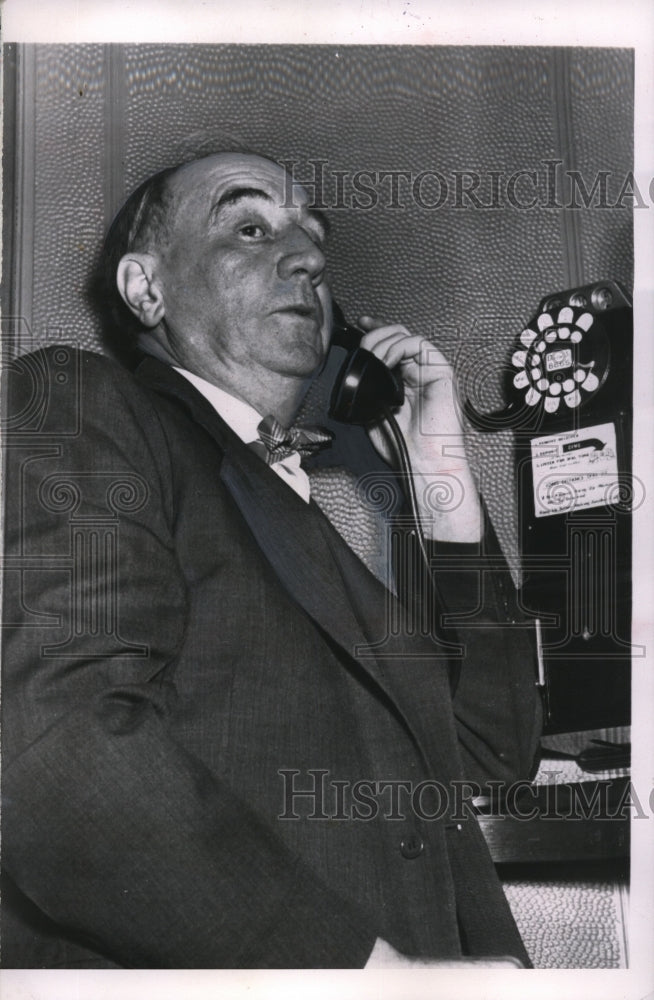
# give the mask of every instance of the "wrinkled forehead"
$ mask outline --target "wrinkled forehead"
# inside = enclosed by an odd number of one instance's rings
[[[232,190],[259,190],[272,199],[276,205],[300,208],[309,207],[308,196],[305,190],[293,181],[291,177],[283,167],[271,160],[252,154],[225,153],[212,155],[183,165],[175,173],[171,179],[170,187],[177,207],[199,203],[209,198],[213,201]]]

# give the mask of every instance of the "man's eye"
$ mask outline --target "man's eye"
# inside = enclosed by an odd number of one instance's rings
[[[266,236],[264,229],[260,225],[254,224],[246,224],[238,229],[239,234],[249,239],[260,239]]]

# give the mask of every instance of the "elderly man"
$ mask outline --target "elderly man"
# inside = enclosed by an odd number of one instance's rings
[[[449,799],[461,779],[510,781],[529,773],[535,752],[539,713],[530,652],[521,629],[502,628],[507,613],[487,591],[468,635],[458,683],[453,683],[441,638],[387,629],[389,613],[402,622],[401,604],[358,560],[310,498],[310,482],[292,445],[276,455],[260,425],[265,416],[289,425],[312,377],[323,365],[330,341],[331,299],[325,276],[325,224],[276,163],[255,155],[216,154],[167,171],[146,182],[128,201],[108,237],[106,255],[142,357],[133,373],[98,355],[69,353],[81,377],[56,380],[53,350],[35,356],[52,390],[39,419],[21,423],[10,448],[5,665],[5,963],[20,966],[161,967],[355,967],[506,955],[528,962],[476,821]],[[402,375],[406,399],[397,414],[411,458],[421,504],[431,480],[453,465],[439,443],[463,444],[452,398],[451,371],[427,340],[363,316],[364,346]],[[477,493],[462,448],[455,462],[464,500],[454,512],[423,511],[433,553],[479,551],[482,520]],[[26,414],[33,385],[20,364],[10,387],[10,413]],[[461,595],[470,584],[453,575],[449,592]],[[87,539],[80,559],[70,557],[77,536]],[[386,454],[382,429],[371,427],[372,440]]]

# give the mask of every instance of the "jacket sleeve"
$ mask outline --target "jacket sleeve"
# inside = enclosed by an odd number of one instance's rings
[[[413,593],[402,595],[404,599],[420,603],[426,625],[460,647],[462,653],[453,657],[451,669],[454,711],[463,763],[465,778],[483,786],[490,780],[509,783],[531,777],[536,769],[542,722],[541,700],[536,683],[537,678],[533,623],[526,620],[519,608],[516,589],[488,515],[484,512],[484,530],[481,542],[468,544],[425,540],[432,576],[431,582],[425,585],[420,553],[409,537],[403,558],[415,562],[414,574],[404,573],[404,578],[413,580]]]
[[[281,843],[253,809],[172,738],[168,721],[177,706],[173,670],[186,627],[185,586],[171,539],[172,506],[166,441],[144,393],[107,360],[86,355],[80,379],[61,386],[54,377],[54,354],[46,352],[18,364],[9,379],[7,456],[4,682],[3,864],[21,892],[69,937],[124,967],[357,967],[365,964],[377,935],[369,916],[329,889]],[[34,403],[35,391],[45,394],[41,408]]]

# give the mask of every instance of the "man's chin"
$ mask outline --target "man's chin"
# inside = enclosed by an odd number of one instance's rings
[[[303,379],[311,379],[320,373],[324,367],[327,353],[321,340],[317,338],[315,343],[303,342],[294,346],[287,356],[287,361],[276,366],[279,373]]]

